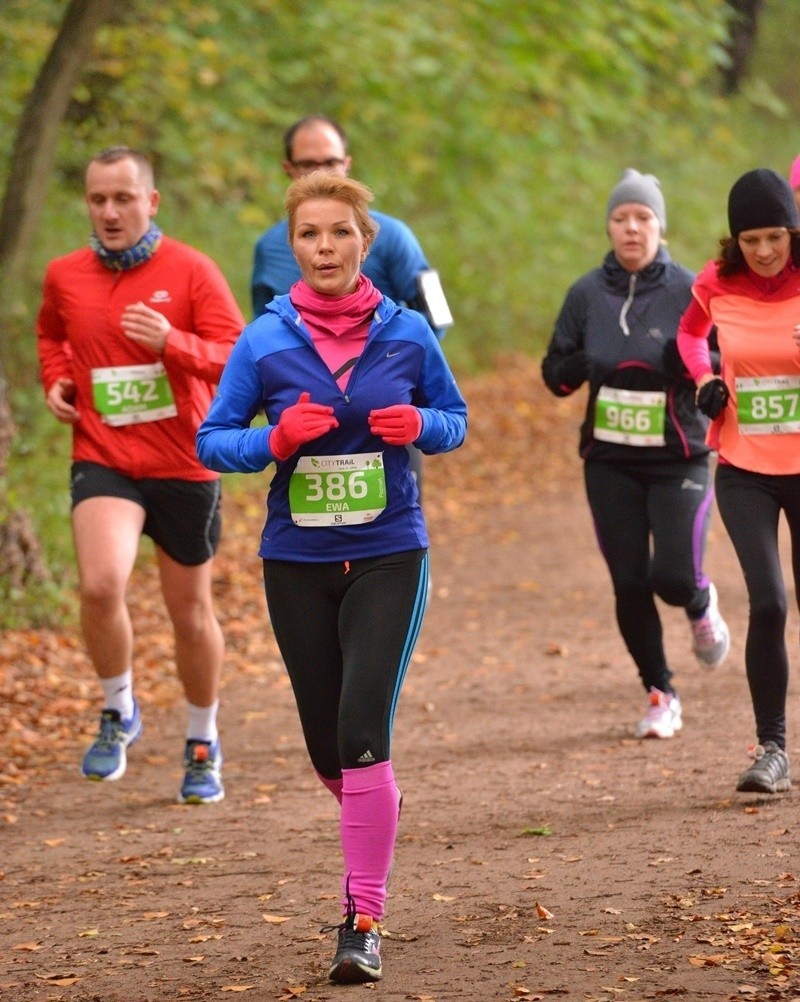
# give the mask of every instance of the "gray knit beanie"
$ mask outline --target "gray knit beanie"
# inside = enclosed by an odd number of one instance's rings
[[[623,171],[619,180],[609,196],[606,213],[606,220],[619,205],[626,203],[635,203],[642,204],[651,209],[657,218],[662,232],[666,232],[666,212],[665,203],[658,179],[654,176],[649,174],[642,174],[631,167]]]

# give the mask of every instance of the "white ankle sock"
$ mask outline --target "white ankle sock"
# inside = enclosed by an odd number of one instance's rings
[[[134,710],[134,702],[132,688],[132,668],[120,675],[110,678],[99,678],[104,695],[104,708],[118,710],[123,720],[131,720]]]
[[[199,707],[187,701],[188,717],[186,734],[187,740],[197,740],[213,742],[218,738],[216,719],[219,704],[218,700],[207,707]]]

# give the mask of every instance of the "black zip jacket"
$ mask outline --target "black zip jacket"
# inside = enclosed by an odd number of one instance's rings
[[[589,387],[586,415],[581,427],[579,452],[584,459],[618,462],[675,461],[709,453],[705,438],[708,420],[696,407],[694,400],[695,385],[681,363],[675,342],[679,321],[690,301],[693,273],[674,262],[662,246],[653,262],[640,272],[632,273],[622,267],[610,251],[601,266],[583,275],[568,291],[541,367],[545,383],[557,397],[572,394],[588,377]],[[665,444],[661,446],[637,446],[596,440],[593,433],[595,400],[602,385],[626,390],[666,392]]]

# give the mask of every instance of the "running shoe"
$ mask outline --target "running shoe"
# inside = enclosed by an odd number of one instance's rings
[[[377,930],[377,923],[372,917],[352,911],[345,916],[341,925],[335,927],[338,931],[338,947],[328,975],[331,982],[342,984],[353,984],[379,981],[382,977],[382,968],[380,954],[380,936]]]
[[[142,730],[142,723],[138,705],[135,700],[132,718],[123,721],[119,711],[107,708],[102,710],[98,735],[84,756],[81,769],[84,776],[95,781],[111,781],[119,779],[125,773],[127,764],[126,749],[140,737]]]
[[[178,799],[178,803],[193,804],[214,803],[222,800],[225,795],[221,774],[223,758],[219,741],[211,742],[191,739],[186,742],[184,757],[185,775]]]
[[[730,634],[728,626],[720,614],[718,604],[718,596],[714,583],[709,583],[709,602],[705,614],[698,619],[690,620],[693,640],[692,649],[700,664],[710,669],[714,669],[720,666],[728,655],[730,647]]]
[[[748,748],[748,754],[754,761],[750,766],[739,778],[736,788],[738,792],[760,792],[772,794],[791,790],[789,762],[786,752],[773,741],[766,741],[763,745],[759,744]]]
[[[648,708],[645,715],[636,725],[635,734],[637,738],[670,738],[682,728],[681,704],[678,695],[674,693],[665,693],[651,686],[648,697]]]

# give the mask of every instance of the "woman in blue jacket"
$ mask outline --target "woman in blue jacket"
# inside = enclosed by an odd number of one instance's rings
[[[546,385],[558,396],[570,395],[588,380],[589,391],[580,440],[586,490],[598,540],[613,582],[618,626],[647,693],[647,707],[634,732],[641,738],[671,738],[682,726],[682,709],[666,657],[656,595],[666,603],[684,608],[690,622],[694,654],[702,665],[714,669],[726,658],[730,642],[728,628],[720,614],[716,590],[701,566],[713,494],[705,436],[708,421],[696,408],[693,383],[679,358],[675,339],[681,315],[691,299],[692,273],[672,261],[663,243],[666,221],[665,204],[657,178],[628,168],[611,192],[605,212],[611,247],[602,264],[581,277],[568,292],[541,368]]]
[[[303,277],[242,332],[224,370],[215,399],[197,435],[198,456],[211,470],[257,472],[276,462],[260,549],[270,621],[293,687],[307,748],[317,775],[341,804],[344,917],[329,978],[335,982],[373,982],[382,976],[377,923],[383,913],[401,803],[391,761],[392,726],[399,693],[421,625],[427,597],[429,541],[406,446],[412,443],[427,455],[445,452],[461,446],[466,432],[466,406],[433,332],[420,314],[399,307],[379,293],[360,269],[378,228],[369,214],[370,189],[354,180],[317,171],[292,182],[285,197],[291,245]],[[266,412],[267,426],[250,427],[260,410]]]

